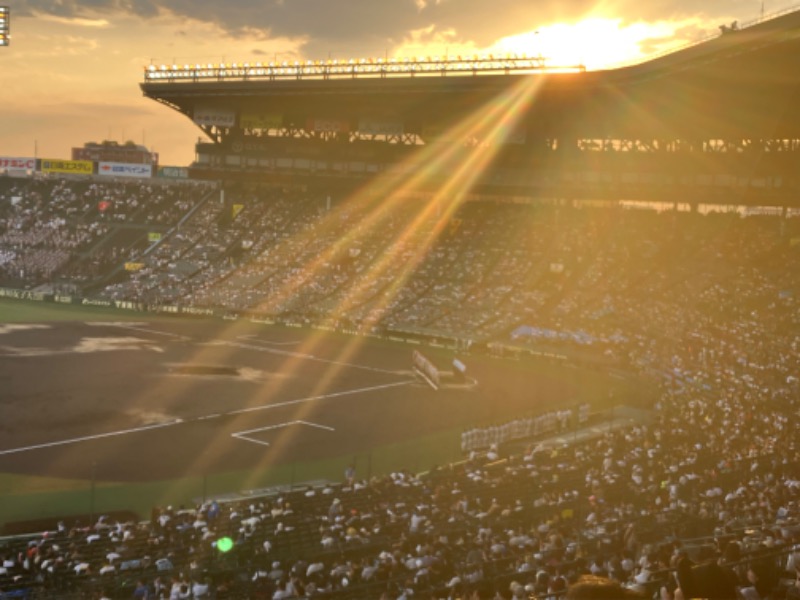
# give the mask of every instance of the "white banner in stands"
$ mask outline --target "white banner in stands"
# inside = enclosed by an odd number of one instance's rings
[[[426,378],[428,382],[434,389],[438,389],[440,382],[440,376],[438,370],[430,360],[417,350],[414,350],[412,357],[413,367],[417,370]]]
[[[194,111],[193,120],[196,124],[201,125],[227,127],[234,127],[236,115],[234,111],[222,109],[199,108]]]
[[[186,179],[189,177],[189,173],[188,168],[184,167],[168,166],[158,168],[158,177],[181,179]]]
[[[139,178],[147,178],[152,177],[152,165],[142,164],[123,163],[111,162],[98,162],[98,174],[102,176],[130,177]]]
[[[33,171],[36,167],[36,159],[28,157],[0,157],[0,170],[11,171]]]
[[[360,134],[369,135],[375,135],[398,136],[403,134],[404,130],[403,123],[399,121],[387,120],[379,120],[363,118],[359,120],[358,130]]]
[[[316,132],[339,133],[348,132],[350,128],[347,121],[333,119],[317,118],[310,118],[307,122],[307,130]]]

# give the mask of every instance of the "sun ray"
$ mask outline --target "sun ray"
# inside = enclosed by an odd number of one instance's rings
[[[395,172],[380,177],[368,187],[358,191],[325,217],[313,231],[302,231],[294,240],[310,239],[335,224],[343,211],[358,208],[366,213],[360,222],[364,231],[378,231],[402,208],[408,196],[419,191],[434,188],[429,198],[396,237],[384,245],[383,253],[374,260],[367,271],[331,312],[339,318],[364,298],[369,282],[393,272],[394,276],[391,284],[378,300],[363,326],[365,331],[375,325],[409,278],[422,262],[469,191],[502,146],[503,137],[513,130],[524,108],[533,98],[543,79],[539,76],[527,76],[451,127],[441,138],[424,147]],[[259,387],[253,394],[249,404],[266,405],[280,395],[286,382],[303,370],[303,355],[313,354],[327,334],[318,330],[305,339],[295,354],[286,357],[278,369],[287,379]],[[271,299],[272,305],[280,305],[312,281],[324,265],[358,238],[360,232],[352,231],[337,239],[301,269],[302,275],[287,282]],[[259,470],[278,459],[296,432],[290,429],[278,432],[277,439],[252,472],[252,482],[258,477]],[[331,365],[308,394],[312,397],[321,396],[328,390],[344,367],[340,365]],[[394,274],[394,249],[413,240],[416,245],[411,258]],[[336,361],[345,364],[361,347],[362,339],[354,337],[339,350]],[[296,418],[305,419],[314,408],[312,402],[298,407]],[[235,415],[225,429],[247,424],[247,415]],[[199,463],[212,454],[215,445],[211,442],[195,460]],[[426,165],[408,177],[403,174],[413,164]],[[480,140],[471,147],[466,147],[460,142],[467,139]],[[201,347],[197,353],[201,360],[211,350]],[[440,183],[436,181],[442,172],[452,174]],[[422,227],[424,223],[432,223],[427,230]],[[226,331],[234,331],[235,322]]]
[[[407,260],[393,280],[391,285],[365,323],[364,329],[369,330],[377,321],[408,279],[422,262],[452,216],[461,205],[470,189],[500,148],[503,136],[513,129],[525,105],[530,102],[540,84],[540,78],[526,78],[494,101],[489,110],[482,109],[454,127],[454,133],[480,136],[489,142],[459,152],[450,145],[440,148],[441,144],[434,144],[433,154],[440,150],[438,159],[421,173],[416,175],[387,199],[389,206],[401,202],[404,196],[437,173],[447,172],[448,163],[453,162],[452,174],[434,194],[423,208],[372,266],[367,277],[362,278],[362,285],[344,298],[333,314],[341,314],[357,301],[368,281],[385,273],[391,266],[394,255],[390,250],[393,245],[409,240],[427,219],[435,218],[434,225],[418,243],[411,260]],[[354,336],[341,349],[336,358],[337,363],[347,363],[359,350],[364,340]],[[334,365],[325,372],[312,391],[312,396],[321,394],[332,382],[343,367]],[[296,432],[287,429],[279,433],[272,451],[280,454]],[[303,420],[314,407],[310,404],[299,407],[299,418]],[[320,333],[310,338],[308,346],[312,347],[320,337]],[[311,350],[304,348],[302,352]]]

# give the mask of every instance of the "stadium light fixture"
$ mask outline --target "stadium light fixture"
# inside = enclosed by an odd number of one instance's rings
[[[10,45],[10,8],[7,6],[0,6],[0,46],[4,47]]]
[[[503,55],[474,56],[470,57],[436,55],[423,58],[379,58],[337,59],[270,62],[267,67],[258,62],[254,70],[250,63],[220,63],[216,66],[210,63],[205,67],[198,63],[193,70],[190,65],[163,64],[157,67],[152,64],[144,68],[145,80],[166,80],[177,83],[209,78],[219,80],[233,79],[238,80],[264,79],[275,80],[284,78],[301,79],[325,79],[362,76],[369,77],[413,77],[416,73],[464,76],[467,71],[474,76],[489,74],[517,74],[549,72],[577,72],[586,71],[582,66],[563,67],[546,66],[542,58],[531,58],[514,53]]]

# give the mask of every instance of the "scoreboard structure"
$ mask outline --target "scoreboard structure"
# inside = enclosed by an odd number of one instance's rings
[[[0,46],[8,46],[10,42],[10,10],[8,6],[0,6]]]

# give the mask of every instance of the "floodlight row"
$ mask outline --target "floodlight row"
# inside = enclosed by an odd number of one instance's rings
[[[478,73],[545,70],[544,60],[540,57],[510,55],[505,58],[488,57],[465,59],[461,57],[441,59],[437,57],[422,60],[414,59],[353,59],[345,61],[334,60],[255,63],[231,63],[183,65],[150,65],[145,68],[145,80],[176,80],[269,78],[314,78],[404,75],[412,76],[416,73],[428,73],[469,72]]]

